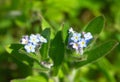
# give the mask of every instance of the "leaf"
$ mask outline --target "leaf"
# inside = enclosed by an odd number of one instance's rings
[[[10,81],[13,82],[48,82],[46,78],[40,75],[38,76],[30,76],[25,79],[17,79]]]
[[[10,49],[18,50],[24,46],[21,44],[11,44]]]
[[[21,44],[11,44],[10,49],[12,49],[12,53],[11,51],[10,55],[23,63],[27,65],[33,66],[33,63],[34,61],[38,63],[39,65],[39,61],[36,59],[34,59],[36,58],[32,56],[35,54],[26,54],[28,53],[23,50],[20,49],[24,46]]]
[[[99,16],[95,18],[90,22],[89,21],[88,25],[86,25],[84,31],[87,32],[91,32],[93,34],[91,35],[96,35],[100,33],[102,30],[104,26],[104,17],[103,16]]]
[[[47,28],[50,28],[51,30],[51,38],[50,36],[51,40],[54,36],[54,28],[44,19],[45,18],[40,15],[41,20],[42,24],[42,28],[43,30]]]
[[[48,54],[50,45],[50,36],[51,32],[50,34],[50,28],[46,28],[41,34],[43,37],[47,39],[47,43],[43,44],[41,49],[40,50],[41,55],[43,60],[47,58],[48,58]]]
[[[87,56],[87,60],[79,62],[75,62],[75,67],[80,67],[89,63],[93,63],[91,62],[95,61],[100,58],[106,55],[114,48],[119,44],[115,41],[111,40],[111,41],[106,42],[101,45],[97,46],[97,47],[89,51],[85,52],[85,53]]]
[[[49,52],[50,56],[52,59],[54,63],[54,67],[55,65],[56,67],[60,65],[62,63],[64,56],[64,44],[62,38],[61,31],[59,31],[56,35],[54,39],[51,41],[50,50]]]
[[[40,56],[38,55],[36,55],[32,53],[28,53],[21,49],[22,47],[23,49],[23,45],[19,44],[11,44],[10,48],[12,49],[11,54],[10,52],[10,56],[14,57],[15,59],[26,65],[28,65],[32,67],[33,67],[33,69],[45,70],[49,70],[48,69],[44,69],[46,68],[42,66],[40,62]]]
[[[62,33],[63,41],[65,42],[67,38],[68,34],[68,31],[70,27],[68,23],[67,23],[63,25],[62,29]]]

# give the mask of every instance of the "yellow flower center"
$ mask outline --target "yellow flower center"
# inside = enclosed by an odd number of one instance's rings
[[[78,36],[76,36],[75,39],[78,39]]]
[[[31,45],[29,48],[32,49]]]
[[[82,42],[82,44],[85,44],[85,42]]]

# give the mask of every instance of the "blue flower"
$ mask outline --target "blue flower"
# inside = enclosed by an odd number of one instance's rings
[[[47,43],[47,41],[44,37],[39,34],[37,34],[37,38],[38,38],[40,43]]]
[[[85,40],[89,40],[93,38],[92,34],[89,32],[88,33],[84,33],[83,35],[85,39]]]
[[[36,46],[31,43],[29,43],[24,46],[25,50],[29,53],[31,52],[35,52],[35,48]]]
[[[29,42],[34,43],[32,44],[37,45],[40,40],[39,40],[37,35],[31,34],[30,37]]]
[[[74,48],[78,54],[79,53],[82,55],[84,51],[83,50],[86,46],[87,48],[87,46],[89,42],[93,37],[91,33],[90,32],[86,33],[86,32],[79,33],[75,32],[72,28],[69,29],[69,33],[68,44],[70,48],[71,46],[73,50]]]
[[[21,44],[28,44],[28,36],[26,34],[25,37],[24,35],[20,41]]]
[[[72,41],[77,42],[81,39],[81,34],[76,32],[75,34],[74,32],[71,38]]]
[[[81,46],[78,42],[76,43],[70,43],[71,46],[72,44],[72,48],[75,49],[75,50],[78,55],[79,52],[82,56],[83,52],[83,47],[81,47]]]
[[[79,47],[83,48],[87,46],[86,41],[86,40],[82,38],[78,43],[79,45]]]
[[[23,36],[20,42],[22,42],[20,43],[26,45],[24,46],[25,50],[29,53],[31,52],[35,52],[35,50],[40,48],[43,43],[47,43],[47,41],[44,37],[39,34],[34,35],[34,34],[29,35],[31,36]]]
[[[72,48],[76,50],[78,50],[79,47],[77,46],[79,46],[78,43],[71,42],[70,45],[72,45]]]

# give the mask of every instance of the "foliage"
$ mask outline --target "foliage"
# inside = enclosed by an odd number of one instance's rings
[[[58,79],[61,82],[97,82],[95,81],[102,82],[114,82],[119,81],[120,77],[119,76],[120,73],[119,68],[120,67],[119,46],[118,41],[120,41],[120,36],[119,31],[120,33],[119,24],[120,12],[117,8],[119,7],[119,0],[112,1],[104,0],[105,1],[97,0],[99,1],[91,0],[61,0],[63,1],[55,0],[43,0],[39,1],[35,0],[27,1],[21,0],[15,1],[17,0],[5,0],[0,2],[0,7],[1,11],[0,16],[0,37],[1,42],[0,51],[1,55],[0,56],[0,81],[3,82],[34,82],[57,82]],[[91,32],[94,37],[93,39],[85,50],[85,51],[82,57],[75,56],[79,54],[75,54],[73,50],[68,49],[68,31],[71,26],[78,32]],[[22,45],[18,42],[23,35],[28,35],[32,33],[34,34],[38,33],[47,39],[47,43],[42,45],[42,46],[38,53],[28,53],[24,50]],[[55,64],[49,69],[42,65],[41,61],[44,61]],[[102,13],[105,16],[101,16]]]

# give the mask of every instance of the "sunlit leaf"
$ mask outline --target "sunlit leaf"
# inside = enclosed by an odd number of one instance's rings
[[[17,79],[10,81],[13,82],[48,82],[46,78],[42,76],[38,75],[40,76],[30,76],[25,79]]]

